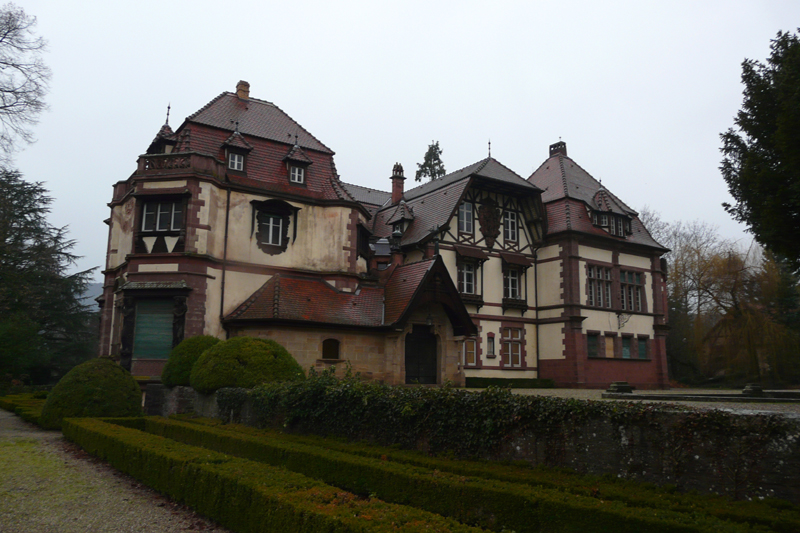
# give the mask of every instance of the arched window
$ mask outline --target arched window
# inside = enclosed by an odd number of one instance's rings
[[[335,339],[327,339],[323,341],[322,348],[322,355],[323,359],[331,359],[336,360],[340,359],[340,342]]]

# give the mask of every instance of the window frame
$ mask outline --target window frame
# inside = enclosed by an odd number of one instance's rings
[[[504,210],[503,217],[503,232],[504,242],[518,242],[519,238],[519,218],[516,211]]]
[[[525,368],[524,359],[524,328],[511,326],[501,326],[501,366],[505,368]],[[513,360],[516,355],[517,361]]]
[[[294,164],[289,164],[289,179],[290,183],[301,185],[305,185],[305,168],[302,166]]]
[[[228,151],[228,162],[227,169],[237,172],[244,172],[245,164],[245,155],[239,152],[233,151]]]
[[[462,261],[457,264],[458,284],[458,289],[460,294],[475,295],[476,293],[477,286],[476,279],[476,273],[477,269],[475,263],[467,261]]]
[[[281,200],[268,200],[266,201],[251,201],[253,209],[253,216],[251,232],[251,238],[255,236],[257,246],[264,252],[270,255],[280,254],[287,250],[290,241],[289,230],[292,225],[294,229],[294,237],[290,238],[293,241],[297,234],[297,213],[299,209]],[[277,219],[281,219],[278,228],[278,243],[274,243],[276,226],[273,222]]]
[[[459,206],[458,211],[458,232],[472,235],[474,232],[474,207],[472,202],[463,201]]]
[[[520,281],[520,270],[515,268],[507,267],[503,269],[503,294],[505,299],[516,300],[521,300]]]
[[[611,298],[612,292],[612,267],[603,266],[597,264],[587,263],[586,270],[586,297],[587,295],[586,306],[601,309],[610,309],[614,306]]]
[[[641,271],[627,270],[620,267],[620,307],[623,311],[627,311],[637,313],[644,312],[645,308],[643,295],[644,293],[644,275]]]
[[[185,226],[184,219],[185,207],[185,203],[183,199],[142,200],[141,222],[139,226],[140,232],[144,234],[157,234],[176,233],[182,231]],[[166,205],[170,205],[168,217],[169,224],[169,228],[161,228],[162,207]],[[147,229],[148,217],[152,215],[153,228]],[[156,207],[153,212],[148,213],[148,207]],[[178,227],[176,227],[176,214],[178,217]]]
[[[478,366],[478,349],[479,341],[475,338],[466,338],[462,345],[462,350],[461,359],[462,367],[474,367]],[[472,353],[472,361],[470,362],[468,358],[468,353]],[[471,350],[467,349],[471,345]]]

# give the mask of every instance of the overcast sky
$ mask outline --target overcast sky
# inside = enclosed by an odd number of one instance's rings
[[[34,130],[38,141],[16,156],[16,164],[29,181],[44,181],[55,200],[50,223],[69,226],[82,269],[105,265],[108,207],[114,182],[128,178],[165,119],[167,105],[171,103],[170,125],[176,130],[183,119],[241,80],[251,83],[251,96],[275,103],[332,150],[342,181],[389,191],[393,163],[402,162],[411,188],[416,167],[431,140],[439,140],[448,173],[485,158],[489,139],[493,156],[525,179],[547,158],[550,143],[566,141],[569,156],[634,209],[648,205],[669,221],[699,219],[714,224],[725,237],[747,240],[744,227],[732,221],[720,204],[731,199],[720,173],[720,133],[730,127],[742,100],[741,63],[746,57],[763,61],[778,30],[795,31],[800,24],[800,1],[591,2],[559,1],[536,2],[410,1],[391,2],[303,1],[35,1],[16,2],[38,20],[37,33],[50,42],[45,60],[53,72],[47,110]]]

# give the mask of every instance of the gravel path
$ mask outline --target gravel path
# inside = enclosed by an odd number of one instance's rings
[[[170,533],[190,531],[221,533],[228,531],[199,516],[187,507],[176,504],[90,456],[64,439],[60,432],[42,430],[4,410],[0,410],[0,533],[70,533],[105,532]]]

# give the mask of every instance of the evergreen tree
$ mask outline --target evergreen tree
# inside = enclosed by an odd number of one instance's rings
[[[746,223],[758,242],[777,255],[787,259],[795,270],[800,268],[800,241],[794,232],[800,225],[800,89],[800,41],[797,35],[779,32],[771,45],[771,54],[766,64],[746,59],[742,65],[742,81],[745,87],[743,104],[734,121],[736,126],[721,134],[723,159],[721,170],[735,203],[722,205],[738,221]]]
[[[423,162],[417,164],[418,170],[416,171],[415,180],[420,181],[425,177],[431,180],[437,179],[443,177],[446,173],[444,165],[441,159],[442,150],[439,146],[438,141],[432,141],[427,150]]]
[[[76,364],[94,355],[93,313],[81,300],[90,278],[92,270],[71,274],[66,273],[78,258],[71,252],[75,242],[66,238],[67,228],[52,227],[46,220],[52,201],[42,183],[27,183],[17,171],[2,169],[0,173],[0,355],[0,375],[9,374],[16,376],[28,374],[37,382],[46,383],[60,376]]]

